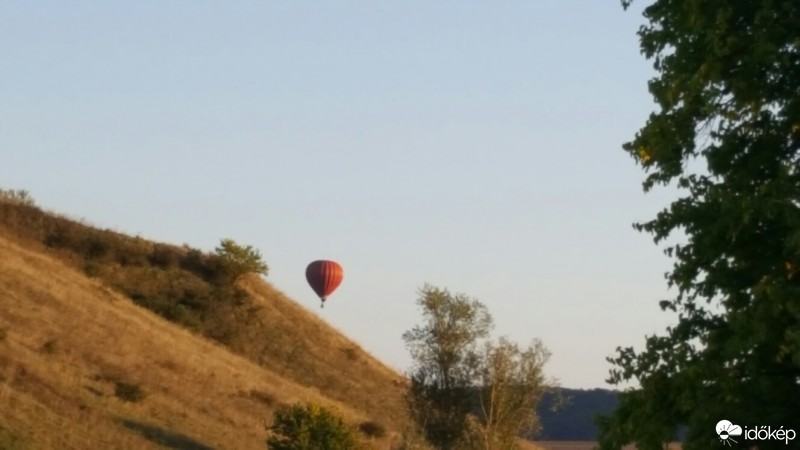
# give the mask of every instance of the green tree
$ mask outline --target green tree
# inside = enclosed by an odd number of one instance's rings
[[[250,273],[257,273],[267,276],[269,267],[263,260],[261,253],[250,245],[244,246],[237,243],[232,239],[222,239],[219,246],[215,249],[215,253],[221,263],[219,270],[225,278],[235,281],[244,275]]]
[[[430,443],[438,448],[446,450],[456,448],[468,429],[468,417],[475,405],[471,398],[479,368],[478,342],[487,337],[493,323],[491,316],[483,303],[462,294],[451,294],[448,290],[425,285],[420,291],[417,303],[422,311],[424,321],[402,335],[415,363],[411,376],[411,386],[408,399],[411,414]]]
[[[487,450],[497,449],[508,450],[518,448],[518,437],[524,435],[529,435],[538,430],[539,424],[536,412],[538,404],[543,394],[553,387],[544,377],[543,367],[551,355],[540,340],[534,340],[527,348],[523,348],[505,338],[501,338],[495,343],[486,343],[481,360],[481,367],[479,371],[479,397],[481,425],[479,432],[481,447]]]
[[[659,302],[662,309],[678,314],[678,322],[661,336],[648,336],[642,351],[618,347],[609,380],[613,384],[635,383],[638,387],[622,393],[618,410],[600,421],[602,449],[617,449],[632,441],[642,450],[661,448],[662,443],[675,438],[678,427],[687,427],[684,449],[706,449],[721,445],[713,429],[721,418],[745,426],[769,425],[800,430],[800,189],[798,146],[800,142],[800,2],[793,0],[657,0],[643,10],[647,22],[638,33],[643,54],[653,61],[657,74],[648,87],[659,107],[632,140],[623,146],[645,169],[644,192],[658,185],[674,185],[682,195],[651,220],[634,226],[652,235],[659,244],[677,231],[685,233],[685,242],[667,247],[664,252],[675,260],[667,285],[676,289],[676,297]],[[784,442],[761,441],[758,448],[786,447]],[[626,9],[632,1],[622,0]]]
[[[301,405],[296,404],[291,406],[285,406],[277,409],[274,414],[273,423],[269,429],[271,434],[267,441],[267,448],[271,450],[352,450],[357,448],[357,442],[351,428],[339,417],[329,410],[320,406],[312,404]]]
[[[408,397],[411,414],[429,442],[439,449],[464,449],[475,448],[508,450],[515,447],[519,436],[534,430],[537,424],[536,405],[547,386],[543,376],[542,367],[549,355],[541,342],[536,341],[524,349],[502,337],[497,343],[486,340],[494,322],[485,305],[462,294],[451,294],[448,290],[426,285],[420,292],[417,302],[422,311],[424,322],[402,335],[416,363],[411,375],[411,386]]]

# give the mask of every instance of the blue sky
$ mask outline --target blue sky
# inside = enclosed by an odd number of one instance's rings
[[[654,109],[645,83],[654,73],[637,48],[642,4],[624,12],[617,0],[382,2],[154,1],[128,2],[1,2],[0,12],[0,187],[28,189],[42,206],[105,228],[210,250],[225,236],[260,249],[271,268],[268,280],[394,368],[407,370],[411,361],[400,336],[422,318],[415,304],[418,290],[425,282],[479,298],[495,317],[495,333],[524,343],[538,336],[553,353],[545,371],[566,387],[604,387],[609,366],[605,361],[617,345],[642,347],[645,335],[661,331],[675,319],[656,306],[668,294],[663,275],[671,264],[647,235],[634,232],[630,223],[649,218],[676,196],[673,191],[642,193],[643,173],[621,149]],[[345,269],[345,280],[323,311],[303,276],[306,263],[321,258],[338,260]]]

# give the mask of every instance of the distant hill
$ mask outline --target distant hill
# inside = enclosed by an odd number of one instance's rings
[[[547,394],[542,400],[538,409],[542,427],[540,434],[536,436],[536,440],[547,441],[596,441],[598,431],[593,418],[599,414],[611,414],[618,402],[618,393],[612,390],[600,389],[583,390],[563,388],[560,393],[563,398],[563,405],[555,412],[551,408],[558,400],[555,394]]]

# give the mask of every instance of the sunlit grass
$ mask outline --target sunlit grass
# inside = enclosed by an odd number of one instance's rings
[[[0,419],[9,437],[39,448],[160,448],[150,440],[157,434],[166,439],[189,439],[201,446],[238,449],[263,448],[266,437],[265,422],[278,404],[309,401],[337,408],[348,422],[355,424],[374,419],[375,414],[358,408],[356,401],[349,404],[332,400],[322,390],[303,386],[286,376],[282,376],[164,319],[134,304],[124,297],[56,260],[25,248],[0,236],[0,290],[4,306],[0,310],[0,328],[6,331],[0,345]],[[139,388],[142,394],[135,402],[119,398],[117,390],[120,383]]]

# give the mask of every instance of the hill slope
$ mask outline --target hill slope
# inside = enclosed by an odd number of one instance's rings
[[[264,448],[264,423],[278,404],[304,400],[336,406],[351,423],[374,422],[391,431],[403,429],[407,421],[402,402],[406,379],[362,350],[359,346],[256,276],[243,279],[234,290],[214,280],[213,255],[98,229],[27,205],[0,202],[0,420],[0,448],[11,435],[37,443],[37,447],[86,448],[86,443],[114,442],[127,448],[147,448],[142,434],[168,439],[170,430],[185,434],[203,444],[195,448]],[[124,402],[115,396],[115,390],[128,385],[141,387],[146,396],[139,403]],[[375,444],[387,449],[389,437]]]
[[[324,397],[319,393],[273,373],[211,342],[175,326],[59,262],[21,247],[0,236],[0,289],[2,293],[0,359],[0,408],[4,433],[14,435],[27,444],[42,448],[157,448],[151,440],[183,444],[183,448],[264,448],[264,422],[278,402],[311,401],[338,408],[351,423],[367,419],[363,412]],[[123,401],[125,385],[141,389],[144,399],[134,402]]]
[[[403,399],[409,381],[256,275],[245,277],[232,284],[225,276],[224,264],[212,253],[147,240],[93,227],[27,204],[0,200],[0,449],[57,448],[133,448],[234,449],[265,448],[266,423],[279,405],[303,401],[334,408],[352,425],[366,424],[388,431],[382,438],[361,437],[371,448],[396,449],[409,422]],[[522,448],[535,450],[533,443],[521,442]]]

